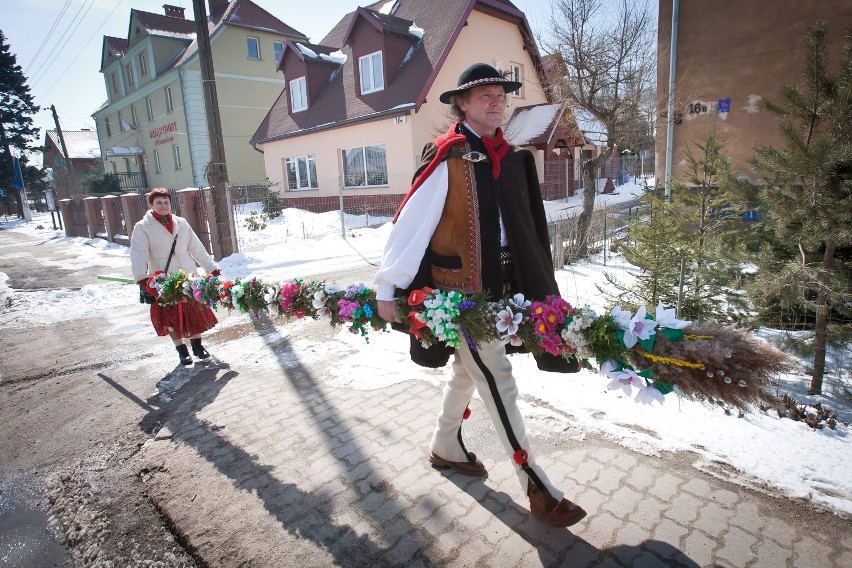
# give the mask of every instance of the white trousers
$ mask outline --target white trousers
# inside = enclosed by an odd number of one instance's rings
[[[474,354],[464,341],[455,353],[450,377],[444,388],[442,405],[430,446],[432,451],[440,457],[450,461],[467,461],[467,456],[460,435],[460,430],[464,412],[472,396],[474,389],[478,390],[502,443],[517,474],[525,495],[527,491],[529,476],[512,458],[518,448],[527,451],[527,463],[557,501],[563,499],[563,492],[555,488],[535,460],[534,454],[530,448],[521,414],[517,404],[518,389],[504,346],[500,341],[481,345]]]

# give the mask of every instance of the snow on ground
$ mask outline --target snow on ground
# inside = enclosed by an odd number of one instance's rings
[[[742,479],[771,485],[790,495],[839,511],[852,514],[852,439],[847,428],[814,430],[804,424],[754,409],[739,417],[715,405],[698,403],[667,394],[664,404],[640,405],[620,391],[607,391],[608,379],[588,371],[567,375],[538,372],[530,355],[518,355],[511,358],[522,396],[543,401],[551,408],[524,402],[523,411],[532,424],[580,440],[586,433],[598,432],[631,449],[652,454],[669,451],[693,451],[704,463],[723,462],[731,465]],[[337,233],[317,239],[305,239],[293,234],[275,234],[275,224],[269,224],[268,245],[260,251],[232,255],[221,262],[224,277],[253,276],[275,281],[364,265],[365,258],[377,263],[389,226],[349,231],[345,240]],[[440,383],[443,375],[426,372],[408,361],[408,339],[400,333],[371,333],[368,341],[343,329],[325,343],[306,339],[299,332],[308,321],[282,322],[266,342],[285,336],[301,358],[340,357],[346,362],[324,379],[330,384],[341,388],[376,389],[411,379]],[[0,273],[0,301],[13,296],[12,307],[0,311],[5,325],[37,324],[87,316],[95,308],[132,306],[137,300],[136,287],[100,280],[77,290],[19,293],[9,289],[7,275]],[[102,264],[129,274],[128,249],[94,240],[67,237],[46,228],[50,221],[37,214],[32,222],[15,221],[0,223],[0,227],[45,236],[45,246],[71,245],[78,254],[60,264],[65,268]],[[572,264],[556,274],[563,296],[575,305],[588,305],[602,314],[603,301],[597,289],[606,271],[628,281],[637,270],[618,257],[609,255]],[[842,420],[852,419],[852,401],[842,391],[842,382],[837,376],[826,377],[826,396],[805,397],[809,377],[803,374],[781,376],[779,391],[810,402],[820,401],[837,410]],[[282,364],[276,353],[257,353],[256,345],[237,338],[218,348],[225,358],[245,356],[276,369]],[[116,333],[137,334],[141,342],[150,340],[151,330],[144,326],[116,325]],[[241,322],[247,315],[231,314],[221,318],[225,327]],[[315,226],[328,221],[299,211],[305,222]],[[561,210],[572,203],[547,203],[548,211]],[[633,198],[623,187],[611,199]],[[0,248],[0,255],[13,254],[7,246]],[[770,340],[779,334],[763,333]],[[848,377],[849,360],[843,362]],[[8,318],[10,308],[19,312]]]

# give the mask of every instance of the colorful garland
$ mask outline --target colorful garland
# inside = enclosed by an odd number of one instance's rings
[[[652,317],[642,305],[635,314],[616,308],[607,316],[599,316],[589,307],[575,308],[558,296],[549,296],[543,301],[529,301],[521,294],[499,302],[489,302],[485,294],[467,296],[458,292],[424,288],[396,301],[397,315],[408,324],[408,330],[427,347],[439,342],[457,349],[464,340],[474,351],[481,343],[496,341],[522,347],[536,355],[544,353],[578,361],[583,367],[592,368],[591,359],[600,362],[600,372],[611,379],[608,388],[630,395],[636,386],[639,390],[635,400],[651,404],[671,392],[691,398],[720,401],[738,406],[770,399],[767,388],[774,380],[773,374],[787,369],[791,361],[782,353],[739,330],[705,325],[692,334],[683,333],[693,323],[676,319],[674,310],[659,305]],[[298,279],[277,283],[262,282],[256,278],[226,280],[219,277],[186,275],[182,270],[169,275],[159,273],[151,276],[148,286],[164,306],[184,301],[196,301],[245,313],[271,313],[286,317],[322,319],[333,326],[348,325],[351,332],[360,334],[369,341],[368,330],[385,331],[389,325],[379,317],[374,290],[362,284],[339,285]],[[651,360],[653,367],[637,370]]]

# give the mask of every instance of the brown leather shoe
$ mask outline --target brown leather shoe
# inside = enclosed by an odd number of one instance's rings
[[[442,469],[449,468],[463,475],[472,476],[482,476],[486,471],[484,464],[474,456],[474,461],[455,462],[447,460],[438,456],[433,451],[430,457],[430,461],[434,469]]]
[[[530,508],[531,512],[534,517],[547,523],[553,527],[568,527],[575,524],[581,520],[587,515],[586,511],[579,506],[564,498],[559,502],[548,493],[542,491],[530,480],[528,486],[528,494],[530,501]]]

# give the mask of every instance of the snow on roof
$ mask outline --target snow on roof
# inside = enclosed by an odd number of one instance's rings
[[[328,61],[342,65],[346,63],[347,57],[340,49],[328,54],[320,54],[319,58]]]
[[[553,104],[540,105],[524,109],[520,109],[516,115],[510,120],[505,129],[505,136],[512,144],[519,145],[524,145],[529,144],[536,138],[545,132],[545,131],[552,123],[556,114],[559,110],[559,105]]]
[[[378,12],[387,15],[392,15],[394,7],[398,0],[391,0],[382,5]]]
[[[409,34],[416,37],[421,38],[422,38],[424,33],[424,29],[417,27],[416,24],[412,24],[409,28]]]
[[[89,130],[82,130],[80,131],[63,131],[63,135],[70,159],[96,159],[101,157],[101,151],[96,132]],[[62,150],[62,145],[56,130],[48,130],[47,135],[54,143],[60,154],[64,154]]]
[[[608,138],[606,127],[586,109],[581,107],[572,107],[572,112],[578,127],[587,142],[600,146],[606,145]]]
[[[317,56],[318,57],[316,52],[307,47],[301,43],[296,43],[297,47],[302,54],[316,60]]]

